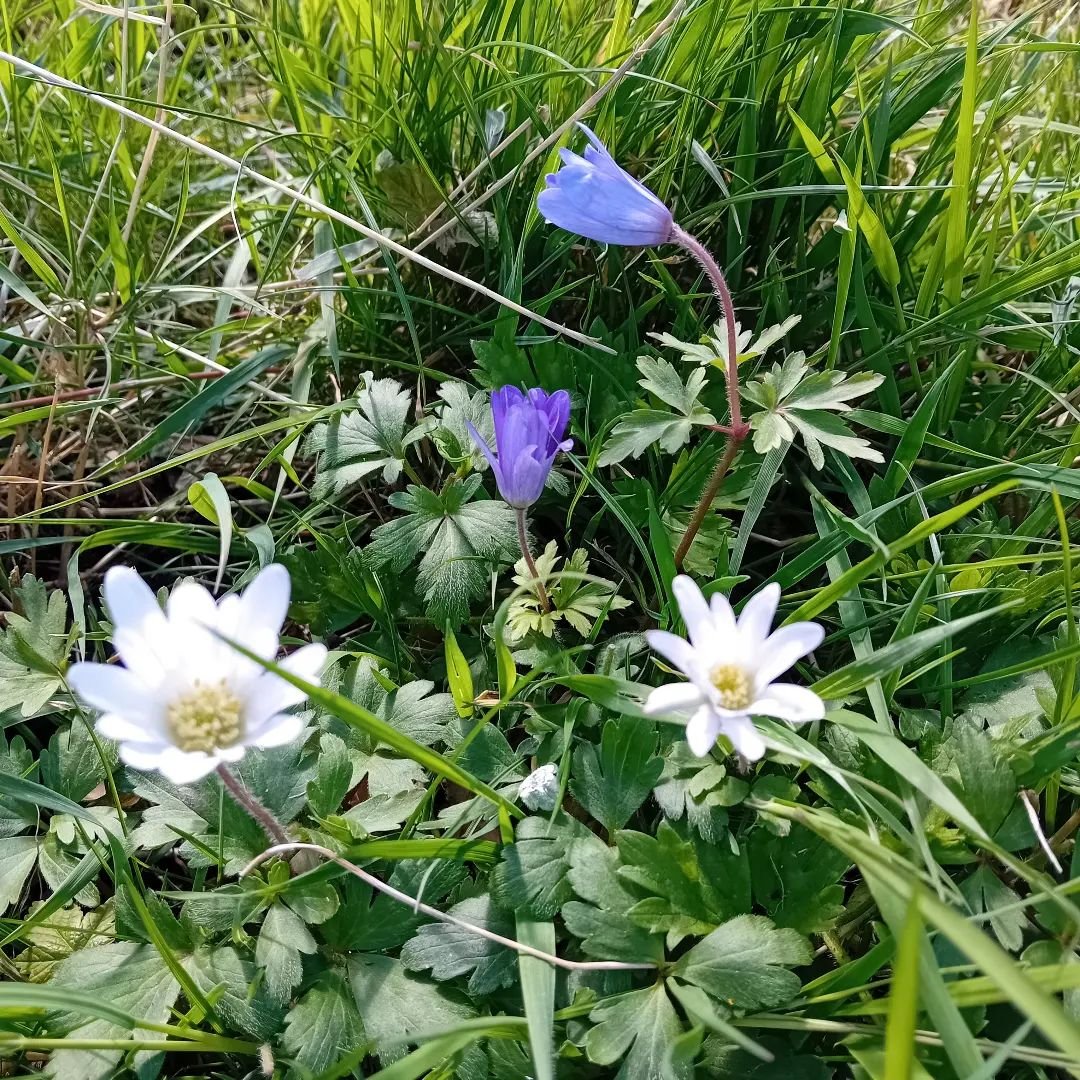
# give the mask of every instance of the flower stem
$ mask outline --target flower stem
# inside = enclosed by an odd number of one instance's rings
[[[532,555],[529,549],[526,528],[526,510],[522,507],[515,507],[518,537],[520,549],[530,573],[535,580],[540,604],[542,609],[545,613],[550,611],[550,602],[543,583],[538,572]]]
[[[674,555],[676,566],[681,568],[682,563],[714,500],[739,450],[742,439],[729,434],[725,449],[702,494]]]
[[[282,826],[268,809],[249,791],[245,785],[230,772],[225,764],[218,764],[217,773],[223,784],[237,804],[247,811],[262,828],[273,844],[289,844],[289,837]]]
[[[719,265],[708,251],[696,238],[676,224],[672,227],[671,240],[686,249],[702,267],[709,279],[723,311],[727,334],[727,353],[726,384],[730,424],[722,428],[728,437],[724,453],[710,477],[675,553],[675,564],[680,567],[721,485],[750,429],[742,417],[738,368],[738,337],[734,306],[730,291]]]

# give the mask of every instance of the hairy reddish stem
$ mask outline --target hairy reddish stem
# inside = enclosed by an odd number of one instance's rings
[[[282,826],[273,815],[248,789],[243,783],[230,772],[225,764],[220,764],[216,771],[223,784],[235,801],[259,824],[274,845],[289,844],[289,837]]]
[[[539,600],[542,609],[545,613],[551,610],[548,595],[539,574],[528,544],[526,525],[526,510],[521,507],[515,507],[519,545],[524,559],[531,575],[535,581]]]
[[[675,565],[680,568],[750,428],[742,416],[738,368],[738,336],[734,305],[729,288],[717,262],[708,251],[695,237],[677,225],[673,225],[670,240],[686,249],[703,268],[721,305],[726,326],[727,346],[726,384],[729,413],[729,425],[715,425],[713,429],[727,433],[727,445],[702,494],[675,553]]]

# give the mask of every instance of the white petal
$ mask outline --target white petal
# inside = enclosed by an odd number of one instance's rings
[[[261,723],[267,718],[304,701],[308,694],[272,673],[264,672],[251,685],[246,694],[245,705],[245,717],[250,730],[258,730]],[[319,685],[322,668],[325,663],[327,651],[322,644],[309,644],[291,654],[282,661],[280,667],[311,684]]]
[[[192,783],[204,777],[215,770],[220,762],[218,756],[205,753],[201,751],[186,752],[170,745],[161,754],[155,767],[172,783],[182,785]]]
[[[724,719],[722,726],[723,734],[729,738],[736,750],[745,758],[750,761],[757,761],[764,755],[765,751],[764,741],[751,720],[745,716],[734,716]]]
[[[106,574],[103,591],[106,609],[114,626],[113,643],[127,667],[150,687],[157,686],[175,659],[175,651],[172,647],[168,621],[153,593],[137,573],[131,567],[113,567]]]
[[[115,665],[87,662],[72,664],[66,675],[69,686],[82,701],[103,712],[114,712],[133,717],[138,717],[148,711],[151,701],[145,686],[128,669]]]
[[[312,643],[302,647],[290,654],[282,661],[280,666],[300,678],[314,685],[320,685],[320,677],[327,658],[327,648],[319,643]]]
[[[146,622],[164,623],[165,618],[153,592],[132,567],[111,567],[105,575],[103,590],[105,605],[114,627],[142,628]]]
[[[692,712],[702,704],[703,696],[694,683],[673,683],[652,689],[643,709],[650,715],[681,714]]]
[[[762,691],[771,682],[790,668],[798,660],[819,646],[824,637],[824,629],[817,623],[804,622],[782,627],[767,638],[761,647],[756,666],[757,685]]]
[[[170,748],[167,743],[160,741],[154,743],[134,744],[125,741],[119,744],[119,757],[125,764],[142,771],[154,771],[158,769],[163,755]]]
[[[209,630],[200,618],[208,614],[207,609],[202,608],[199,621],[186,616],[200,604],[191,590],[184,589],[189,598],[196,602],[187,608],[188,598],[183,598],[177,608],[177,616],[170,621],[171,645],[175,655],[174,667],[188,684],[198,681],[205,684],[228,678],[236,673],[243,661],[231,646],[215,636],[218,609],[213,605],[210,617],[213,621]],[[200,585],[191,587],[205,593]]]
[[[688,631],[689,637],[695,648],[711,650],[717,638],[716,624],[708,604],[697,585],[691,578],[685,575],[679,575],[672,581],[672,589]]]
[[[650,647],[683,672],[687,674],[694,665],[694,649],[687,641],[667,631],[651,630],[646,632],[645,636]]]
[[[768,638],[782,592],[778,583],[772,582],[755,594],[745,605],[738,618],[738,627],[741,635],[751,649],[755,648]]]
[[[699,757],[705,757],[710,753],[721,730],[723,722],[708,706],[703,706],[694,715],[687,724],[686,733],[687,742],[692,752]]]
[[[219,632],[224,635],[236,639],[238,635],[237,627],[239,626],[242,607],[241,597],[236,593],[223,597],[217,604],[216,626]]]
[[[246,630],[242,628],[243,621],[243,607],[240,595],[233,594],[222,598],[217,607],[217,631],[226,641],[219,641],[224,662],[228,665],[231,681],[238,685],[257,679],[263,670],[258,663],[246,657],[231,646],[230,642],[234,642],[247,648],[265,659],[274,659],[279,649],[279,631],[268,627],[250,626]]]
[[[257,733],[247,739],[248,745],[260,748],[268,748],[281,746],[294,741],[301,735],[306,726],[303,718],[294,714],[281,713],[273,716],[263,724]]]
[[[765,715],[777,717],[791,722],[800,723],[823,719],[825,711],[822,699],[810,689],[792,684],[774,683],[767,687],[761,697],[749,707],[748,712],[754,715]]]
[[[95,728],[99,736],[118,742],[128,742],[138,744],[144,749],[150,745],[164,745],[163,728],[158,717],[148,722],[142,722],[114,713],[107,713],[96,719]]]
[[[159,690],[170,671],[177,664],[177,655],[173,644],[174,636],[163,615],[159,625],[147,620],[140,629],[122,626],[114,630],[112,644],[128,670],[150,690]]]
[[[245,643],[249,634],[263,635],[272,634],[274,641],[274,649],[267,658],[271,657],[276,651],[277,641],[286,616],[290,595],[290,577],[284,566],[273,564],[263,569],[251,582],[240,597],[239,619],[237,629]]]
[[[235,763],[240,761],[244,757],[247,747],[246,743],[239,743],[229,747],[216,748],[215,755],[218,760],[230,763]]]
[[[184,752],[176,747],[162,743],[150,746],[121,743],[119,749],[120,758],[127,765],[141,771],[159,771],[174,784],[188,784],[197,781],[216,769],[220,758],[201,752]]]
[[[207,589],[193,581],[184,581],[174,588],[168,598],[166,608],[170,621],[190,621],[203,628],[217,629],[217,604]]]
[[[722,640],[730,637],[735,638],[736,620],[728,598],[721,593],[717,592],[710,599],[710,608],[713,618],[713,625],[715,630],[720,636]]]
[[[218,631],[226,637],[249,649],[263,659],[273,659],[278,652],[280,633],[287,611],[291,587],[288,573],[283,566],[275,564],[263,569],[240,596],[233,594],[223,599],[218,606]],[[235,661],[241,667],[251,663],[237,654]],[[259,673],[258,664],[248,670],[252,678]]]

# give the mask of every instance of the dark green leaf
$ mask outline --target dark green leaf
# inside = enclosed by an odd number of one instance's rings
[[[281,1041],[283,1053],[306,1071],[318,1075],[329,1069],[345,1056],[364,1044],[365,1033],[353,996],[343,974],[337,970],[329,970],[322,973],[317,982],[301,996],[288,1013]]]
[[[445,981],[469,972],[468,989],[473,996],[489,994],[512,983],[516,973],[516,956],[512,950],[482,937],[465,928],[442,922],[434,922],[420,927],[414,937],[405,944],[400,953],[401,962],[410,971],[429,970],[436,980]],[[485,896],[468,898],[450,908],[446,914],[512,939],[514,935],[514,921],[509,915],[494,907],[490,898]]]
[[[589,1016],[597,1025],[589,1032],[586,1047],[590,1060],[599,1065],[612,1065],[626,1056],[617,1076],[617,1080],[658,1080],[669,1057],[672,1043],[682,1033],[682,1026],[661,981],[648,989],[637,991],[598,1004]],[[693,1071],[681,1071],[678,1080],[689,1080]]]
[[[806,939],[792,929],[778,929],[767,919],[760,916],[743,915],[730,920],[717,928],[680,959],[673,970],[677,976],[702,988],[716,999],[733,1008],[748,1009],[770,1008],[785,1003],[797,994],[801,986],[799,977],[787,968],[808,964],[813,956]]]
[[[502,861],[491,874],[491,891],[493,899],[504,908],[537,920],[551,919],[572,894],[568,878],[568,851],[571,840],[586,834],[585,828],[564,813],[554,823],[539,817],[528,817],[518,824],[515,843],[504,848]]]
[[[655,725],[626,716],[604,724],[599,754],[593,744],[581,743],[574,754],[575,775],[570,788],[587,811],[602,823],[609,834],[623,827],[643,802],[659,778],[664,763],[655,754],[657,739]]]

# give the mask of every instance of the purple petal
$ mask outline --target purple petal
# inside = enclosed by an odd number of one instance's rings
[[[640,246],[664,243],[670,238],[673,222],[671,212],[651,191],[620,168],[597,137],[585,127],[585,133],[592,144],[581,157],[568,150],[561,151],[562,169],[547,177],[547,187],[538,196],[537,207],[547,222],[601,242]]]
[[[495,453],[480,434],[471,421],[466,420],[466,423],[468,431],[474,443],[481,451],[489,463],[497,478],[499,475],[499,465],[497,457]]]
[[[527,507],[539,498],[555,458],[560,449],[568,449],[572,442],[557,442],[569,420],[570,399],[565,390],[549,396],[542,388],[532,388],[527,393],[514,386],[505,386],[492,393],[492,406],[496,447],[494,452],[472,425],[467,425],[471,436],[492,466],[501,496],[513,507]]]
[[[532,505],[541,495],[551,467],[550,463],[536,459],[536,446],[527,446],[521,450],[510,468],[504,471],[504,484],[500,489],[505,501],[512,506],[525,508]]]
[[[560,390],[550,396],[547,406],[548,428],[553,441],[557,443],[563,438],[569,418],[570,406],[570,395],[564,390]]]
[[[584,159],[591,164],[618,173],[622,171],[608,149],[595,133],[584,123],[578,122],[577,126],[583,131],[591,145],[584,150]]]
[[[501,432],[505,427],[506,417],[509,410],[524,398],[521,392],[517,387],[506,385],[492,392],[491,403],[495,432],[496,450],[502,455],[502,437]]]

